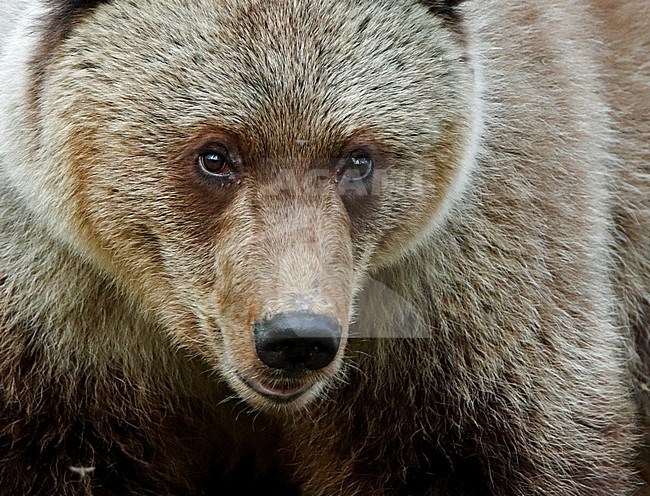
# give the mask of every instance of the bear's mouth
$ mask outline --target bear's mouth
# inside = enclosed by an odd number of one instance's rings
[[[298,398],[310,390],[313,385],[287,380],[274,380],[271,382],[265,382],[257,378],[246,378],[238,374],[239,379],[247,386],[256,393],[275,402],[282,403],[288,403]]]

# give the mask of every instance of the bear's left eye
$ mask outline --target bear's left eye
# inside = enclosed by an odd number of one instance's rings
[[[372,158],[365,151],[356,151],[349,154],[342,163],[338,165],[336,169],[337,181],[343,180],[348,181],[358,181],[368,179],[372,173],[374,164]]]

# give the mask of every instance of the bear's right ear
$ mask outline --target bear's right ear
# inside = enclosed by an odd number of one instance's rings
[[[76,10],[82,10],[86,9],[91,8],[99,4],[107,2],[107,0],[48,0],[48,3],[53,6],[67,10],[75,11]]]
[[[65,36],[73,24],[80,19],[83,15],[102,4],[109,2],[111,0],[46,0],[46,4],[51,8],[47,18],[46,33],[50,38],[59,39]]]
[[[42,37],[41,43],[32,63],[35,82],[35,86],[39,85],[53,54],[69,33],[72,28],[82,17],[93,9],[104,3],[108,3],[111,0],[44,0],[45,5],[50,8],[48,14],[43,18]]]
[[[47,2],[54,10],[58,16],[65,18],[77,16],[103,3],[107,3],[109,0],[48,0]]]

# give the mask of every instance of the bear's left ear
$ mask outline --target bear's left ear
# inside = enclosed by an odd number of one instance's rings
[[[427,6],[433,12],[446,15],[448,16],[453,13],[455,8],[466,0],[417,0],[422,4]]]
[[[452,8],[465,1],[466,0],[418,0],[422,3],[434,9],[439,9]]]
[[[432,13],[439,16],[447,21],[453,26],[458,26],[461,18],[457,9],[455,8],[466,0],[416,0],[421,4],[429,8]]]

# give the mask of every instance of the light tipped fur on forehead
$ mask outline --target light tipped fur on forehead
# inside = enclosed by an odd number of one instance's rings
[[[187,4],[176,0],[141,1],[136,15],[126,2],[115,1],[91,14],[92,22],[81,22],[70,38],[65,67],[57,71],[68,79],[62,85],[73,87],[84,81],[84,89],[76,88],[70,98],[77,101],[85,96],[110,95],[113,105],[129,109],[132,95],[139,95],[139,106],[154,109],[165,108],[184,118],[176,136],[207,121],[231,128],[245,127],[246,136],[260,135],[276,149],[281,136],[268,136],[270,128],[287,137],[289,143],[301,138],[314,142],[338,141],[338,136],[349,136],[365,125],[377,133],[388,129],[386,139],[394,142],[394,119],[403,121],[405,132],[401,142],[425,129],[438,130],[440,120],[457,121],[447,107],[464,98],[450,73],[464,69],[464,53],[451,31],[443,27],[444,21],[432,22],[421,3],[411,1],[374,0],[350,4],[328,1],[317,3],[300,1],[200,0]],[[138,127],[153,130],[163,121],[166,129],[157,129],[157,139],[169,133],[171,123],[159,118],[154,122],[141,122]],[[102,74],[123,74],[119,92],[103,83]],[[435,95],[424,90],[428,81],[438,81]],[[321,133],[332,131],[329,136],[302,136],[310,130]],[[133,117],[149,118],[154,110]],[[410,97],[414,94],[427,96],[424,100]],[[143,95],[142,84],[146,82],[147,92]],[[100,47],[95,40],[106,40]]]

